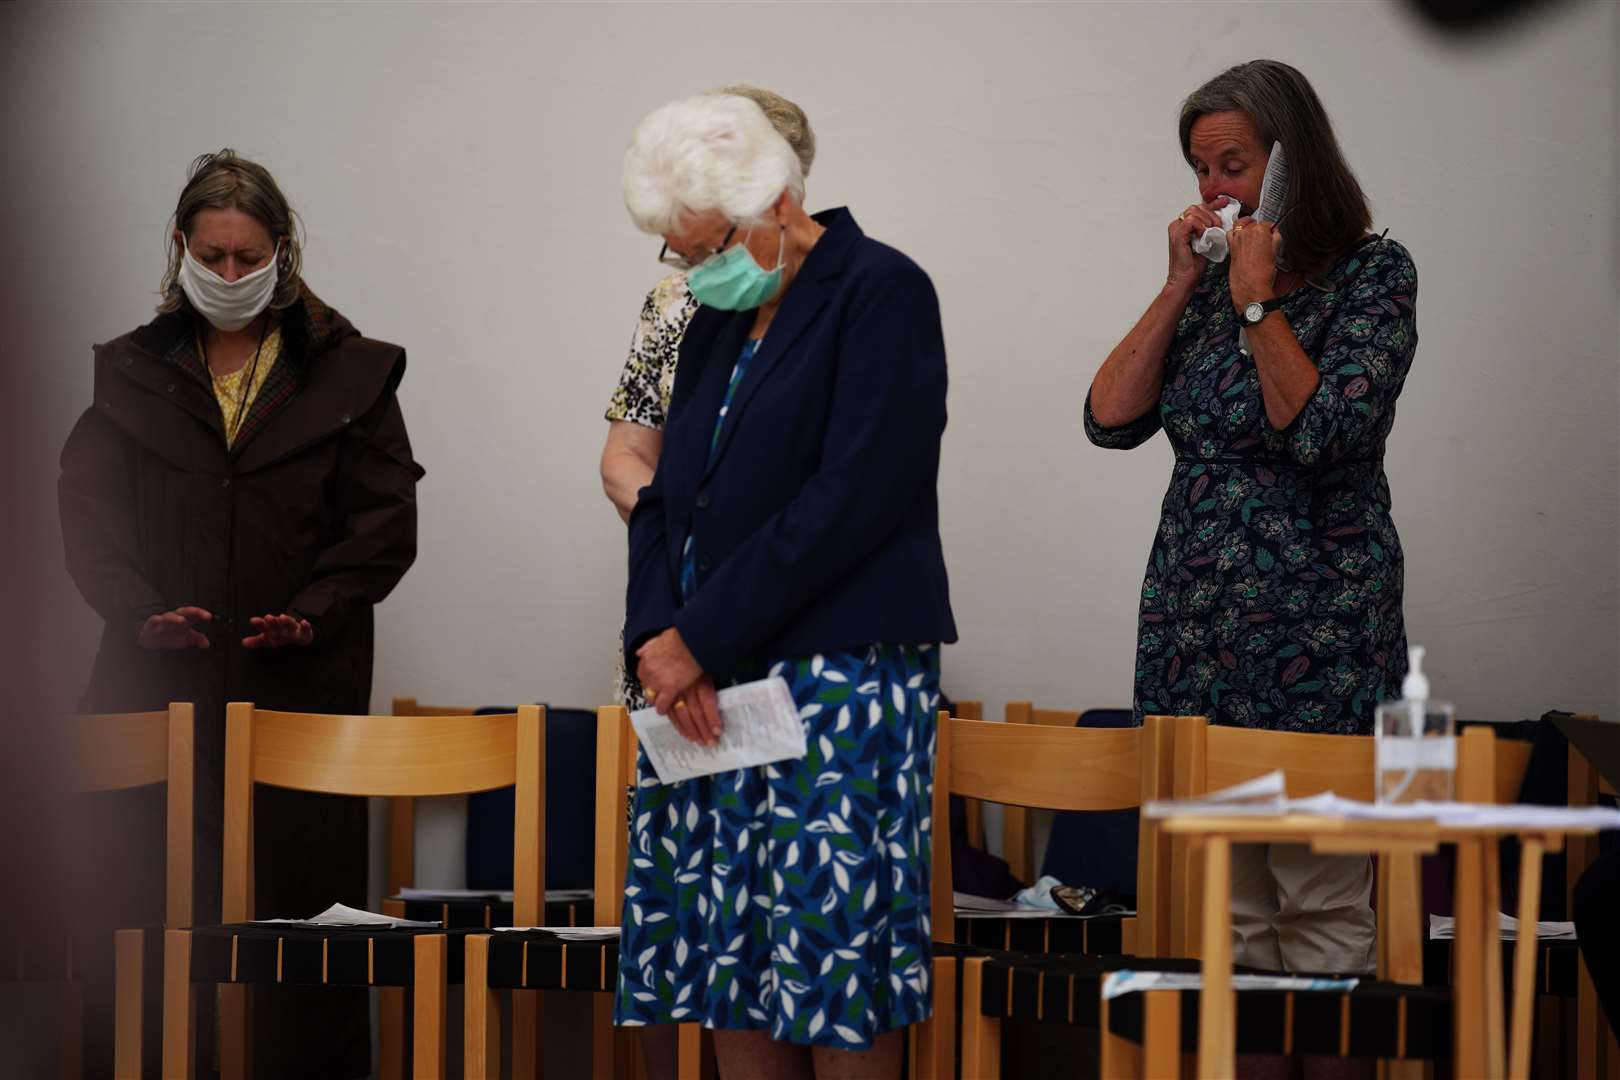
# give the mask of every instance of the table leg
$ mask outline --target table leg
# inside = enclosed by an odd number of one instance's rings
[[[1522,839],[1519,890],[1519,924],[1514,960],[1514,981],[1509,1073],[1510,1080],[1529,1080],[1533,1033],[1532,1014],[1535,996],[1535,971],[1538,949],[1537,930],[1544,842],[1538,838],[1526,837]]]
[[[1458,1077],[1484,1077],[1487,1072],[1484,1031],[1486,1017],[1484,915],[1482,891],[1481,844],[1488,841],[1467,839],[1457,841],[1457,869],[1454,896],[1455,933],[1453,948],[1454,1023],[1453,1028],[1455,1070]]]
[[[1204,840],[1202,951],[1202,982],[1199,1035],[1199,1075],[1202,1080],[1222,1080],[1235,1076],[1235,1003],[1232,988],[1231,873],[1231,843],[1225,837],[1211,837]]]
[[[1486,973],[1485,1030],[1487,1036],[1488,1076],[1497,1079],[1506,1075],[1506,1008],[1504,1000],[1500,921],[1501,905],[1500,892],[1499,839],[1493,837],[1481,840],[1482,899]]]

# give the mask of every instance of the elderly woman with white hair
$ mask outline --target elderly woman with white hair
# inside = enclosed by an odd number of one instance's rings
[[[616,1021],[626,1025],[699,1022],[713,1029],[725,1077],[898,1076],[901,1028],[929,1016],[929,813],[940,644],[956,639],[938,530],[937,469],[945,419],[946,367],[937,300],[928,276],[905,256],[865,236],[845,208],[807,215],[799,159],[756,104],[738,96],[706,95],[663,106],[639,125],[624,159],[625,200],[636,226],[665,240],[660,257],[688,267],[688,286],[701,305],[684,334],[660,465],[632,512],[625,650],[649,698],[691,740],[711,743],[721,732],[715,687],[776,674],[787,680],[808,731],[806,758],[661,786],[642,757],[631,841]]]

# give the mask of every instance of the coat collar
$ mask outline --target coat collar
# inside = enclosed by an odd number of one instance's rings
[[[826,230],[806,256],[743,379],[735,391],[721,433],[721,442],[710,456],[704,476],[711,472],[722,458],[749,402],[773,369],[820,312],[832,290],[827,283],[842,274],[855,248],[865,235],[848,209],[841,207],[814,214],[812,218]],[[754,317],[754,311],[737,312],[719,335],[723,356],[736,357]]]
[[[240,472],[265,466],[360,418],[403,375],[404,357],[399,348],[361,338],[351,324],[304,287],[297,302],[282,311],[283,351],[260,389],[234,445],[227,452],[220,413],[205,366],[197,354],[195,317],[188,312],[167,314],[97,349],[96,406],[144,445],[187,469],[201,465],[197,427],[182,423],[155,402],[168,402],[207,429],[207,443],[217,451],[221,466]]]

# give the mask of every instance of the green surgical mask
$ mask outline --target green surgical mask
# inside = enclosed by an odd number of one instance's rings
[[[781,286],[785,248],[785,224],[781,229],[777,266],[769,271],[762,269],[747,250],[745,243],[740,242],[691,270],[687,276],[687,287],[700,304],[722,310],[741,311],[757,308],[773,297]]]

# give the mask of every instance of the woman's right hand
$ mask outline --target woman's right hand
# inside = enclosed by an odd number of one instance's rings
[[[1193,288],[1201,276],[1208,261],[1205,257],[1194,252],[1191,247],[1193,240],[1202,235],[1207,228],[1219,227],[1220,221],[1210,204],[1193,204],[1168,226],[1169,254],[1168,285],[1185,288]]]
[[[184,606],[165,613],[151,616],[142,624],[138,637],[138,644],[145,649],[157,651],[168,651],[192,648],[210,648],[210,643],[207,637],[193,627],[198,623],[211,621],[212,615],[207,610],[193,606]]]

